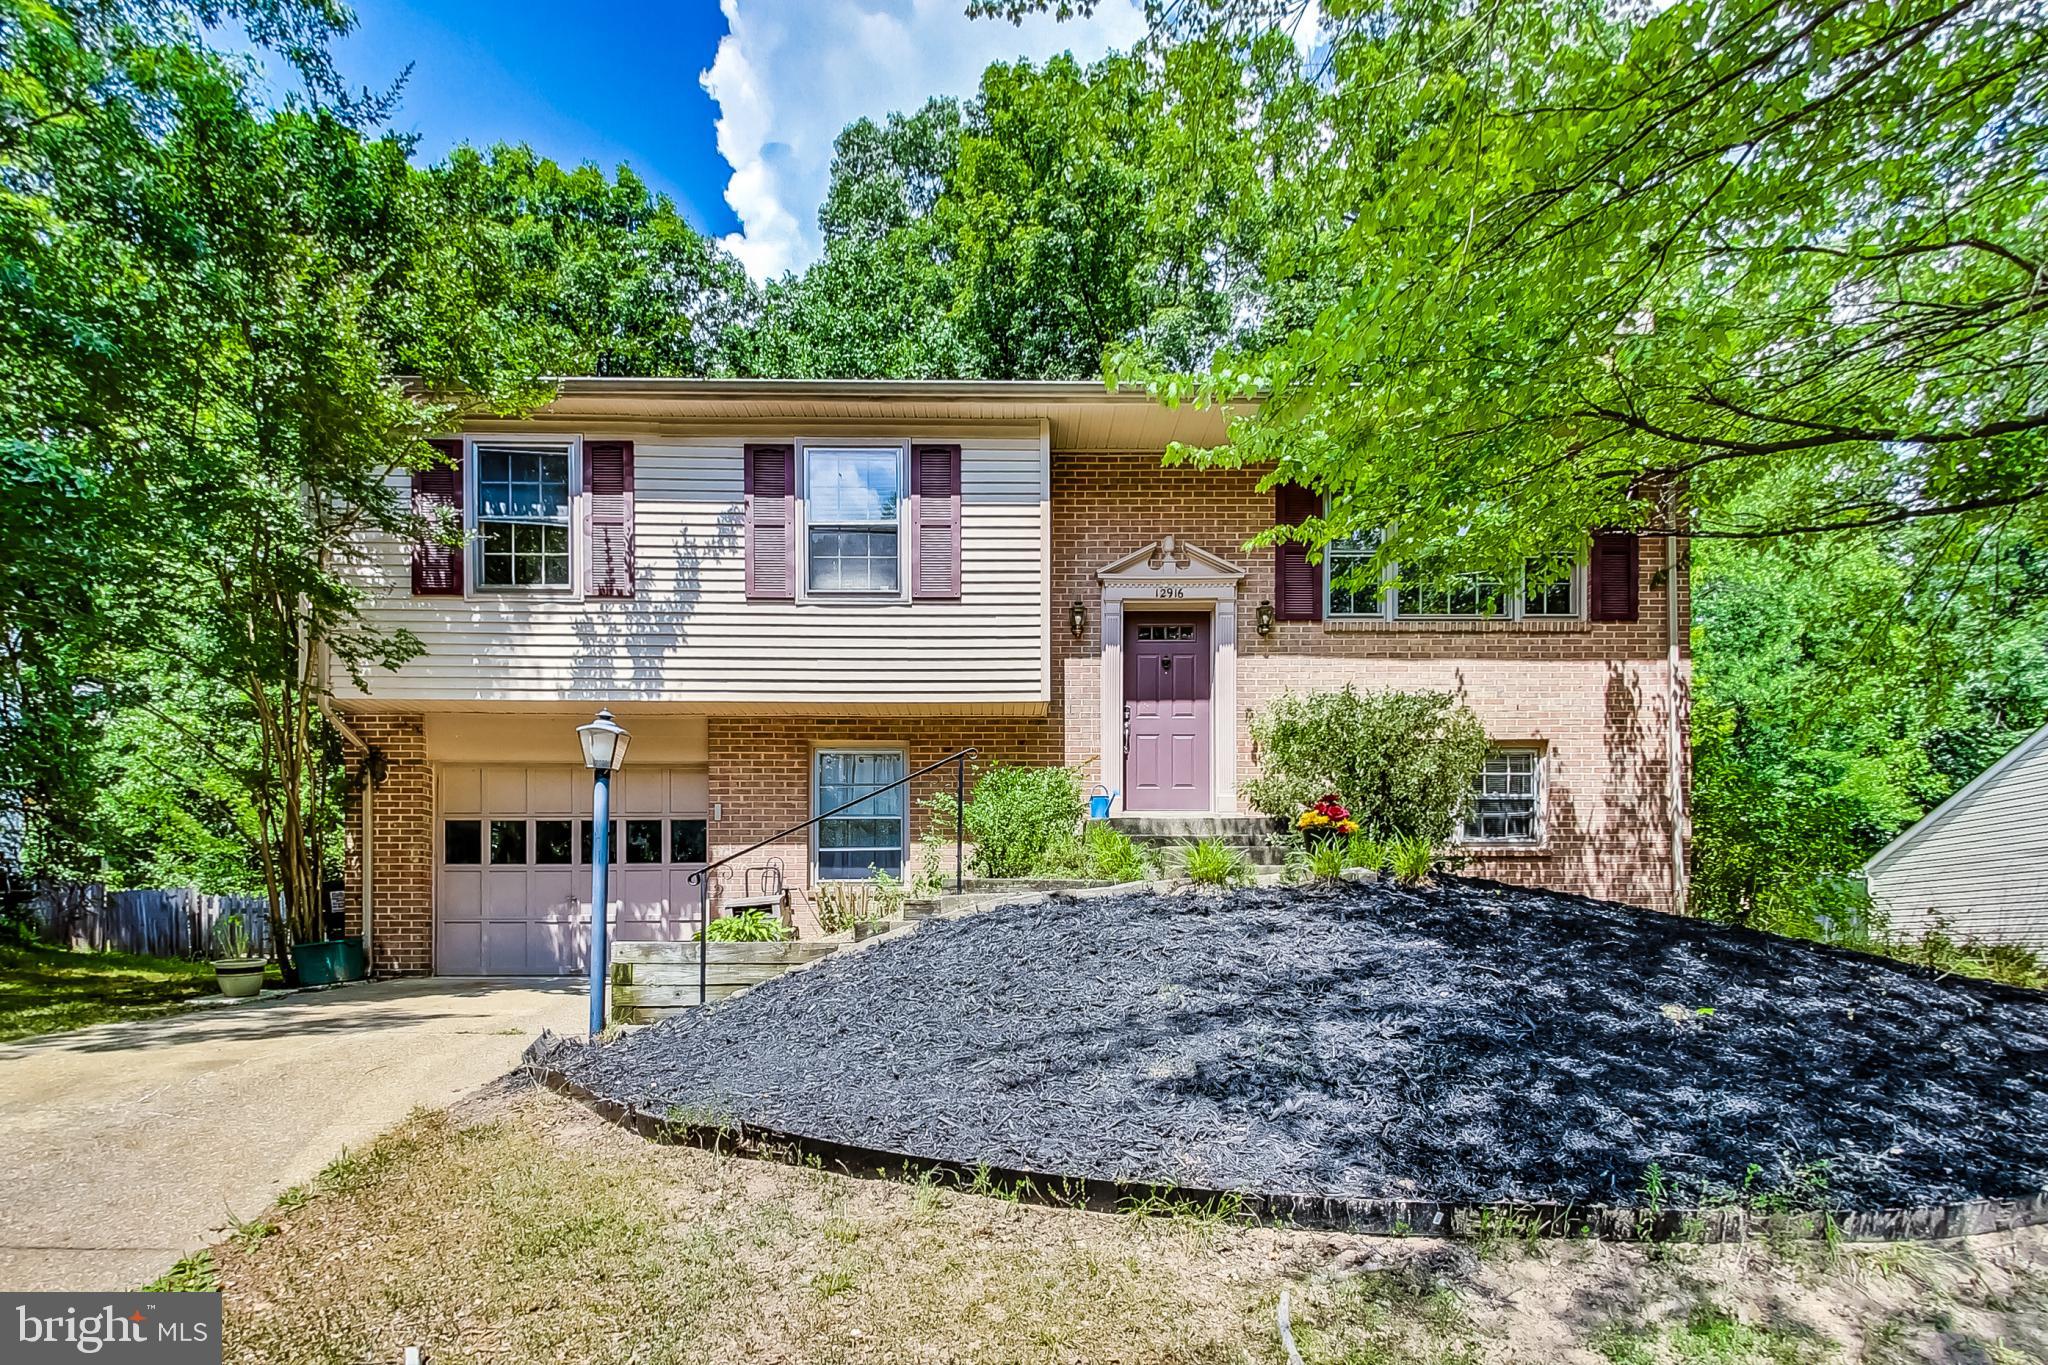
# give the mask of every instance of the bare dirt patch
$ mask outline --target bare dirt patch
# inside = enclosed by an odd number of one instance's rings
[[[947,1161],[1112,1181],[1384,1199],[1617,1205],[1770,1198],[1838,1209],[1883,1209],[2036,1195],[2048,1189],[2048,995],[1928,972],[1895,961],[1593,900],[1485,883],[1454,881],[1420,892],[1385,884],[1043,901],[940,922],[605,1045],[561,1044],[546,1059],[580,1086],[655,1114],[724,1117],[796,1136]]]
[[[1493,1237],[1470,1245],[1245,1227],[1168,1208],[1124,1217],[1023,1206],[932,1184],[866,1180],[645,1142],[544,1091],[510,1085],[452,1113],[421,1114],[213,1253],[227,1311],[227,1359],[239,1362],[395,1361],[413,1344],[432,1362],[962,1361],[1283,1362],[1274,1309],[1285,1290],[1307,1365],[1335,1362],[1683,1362],[2026,1361],[2048,1353],[2048,1231],[1904,1247],[1746,1246],[1653,1248]]]

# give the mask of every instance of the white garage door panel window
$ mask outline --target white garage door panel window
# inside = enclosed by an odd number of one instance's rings
[[[447,765],[439,770],[440,807],[436,833],[435,970],[444,975],[557,975],[583,972],[587,964],[592,844],[590,775],[585,768]],[[704,864],[709,781],[702,769],[628,769],[614,779],[610,926],[616,940],[680,940],[692,930],[696,902],[687,876]]]

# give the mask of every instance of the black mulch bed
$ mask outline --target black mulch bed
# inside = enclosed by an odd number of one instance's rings
[[[1870,1209],[2032,1195],[2048,1189],[2048,997],[1815,945],[1592,900],[1454,880],[1423,892],[1378,885],[1248,890],[1214,897],[1144,895],[1016,906],[940,921],[598,1048],[565,1045],[549,1060],[582,1087],[657,1113],[713,1111],[792,1135],[949,1161],[1129,1182],[1376,1198],[1638,1204],[1652,1162],[1682,1197],[1743,1186],[1812,1193],[1818,1175],[1834,1208]]]

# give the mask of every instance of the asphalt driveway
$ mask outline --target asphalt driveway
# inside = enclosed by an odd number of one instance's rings
[[[586,1022],[580,981],[409,979],[199,1008],[167,1018],[109,1024],[0,1046],[0,1291],[133,1289],[155,1278],[181,1255],[216,1240],[232,1220],[253,1218],[286,1188],[314,1176],[345,1148],[358,1146],[420,1106],[441,1106],[509,1070],[542,1027],[581,1032]]]

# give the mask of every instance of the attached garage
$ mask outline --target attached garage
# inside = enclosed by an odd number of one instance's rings
[[[570,766],[443,765],[438,768],[433,963],[437,974],[459,976],[551,976],[586,971],[591,903],[592,789],[589,770]],[[696,888],[686,879],[707,860],[708,777],[703,767],[628,768],[613,779],[610,932],[615,940],[682,940],[695,931]]]

